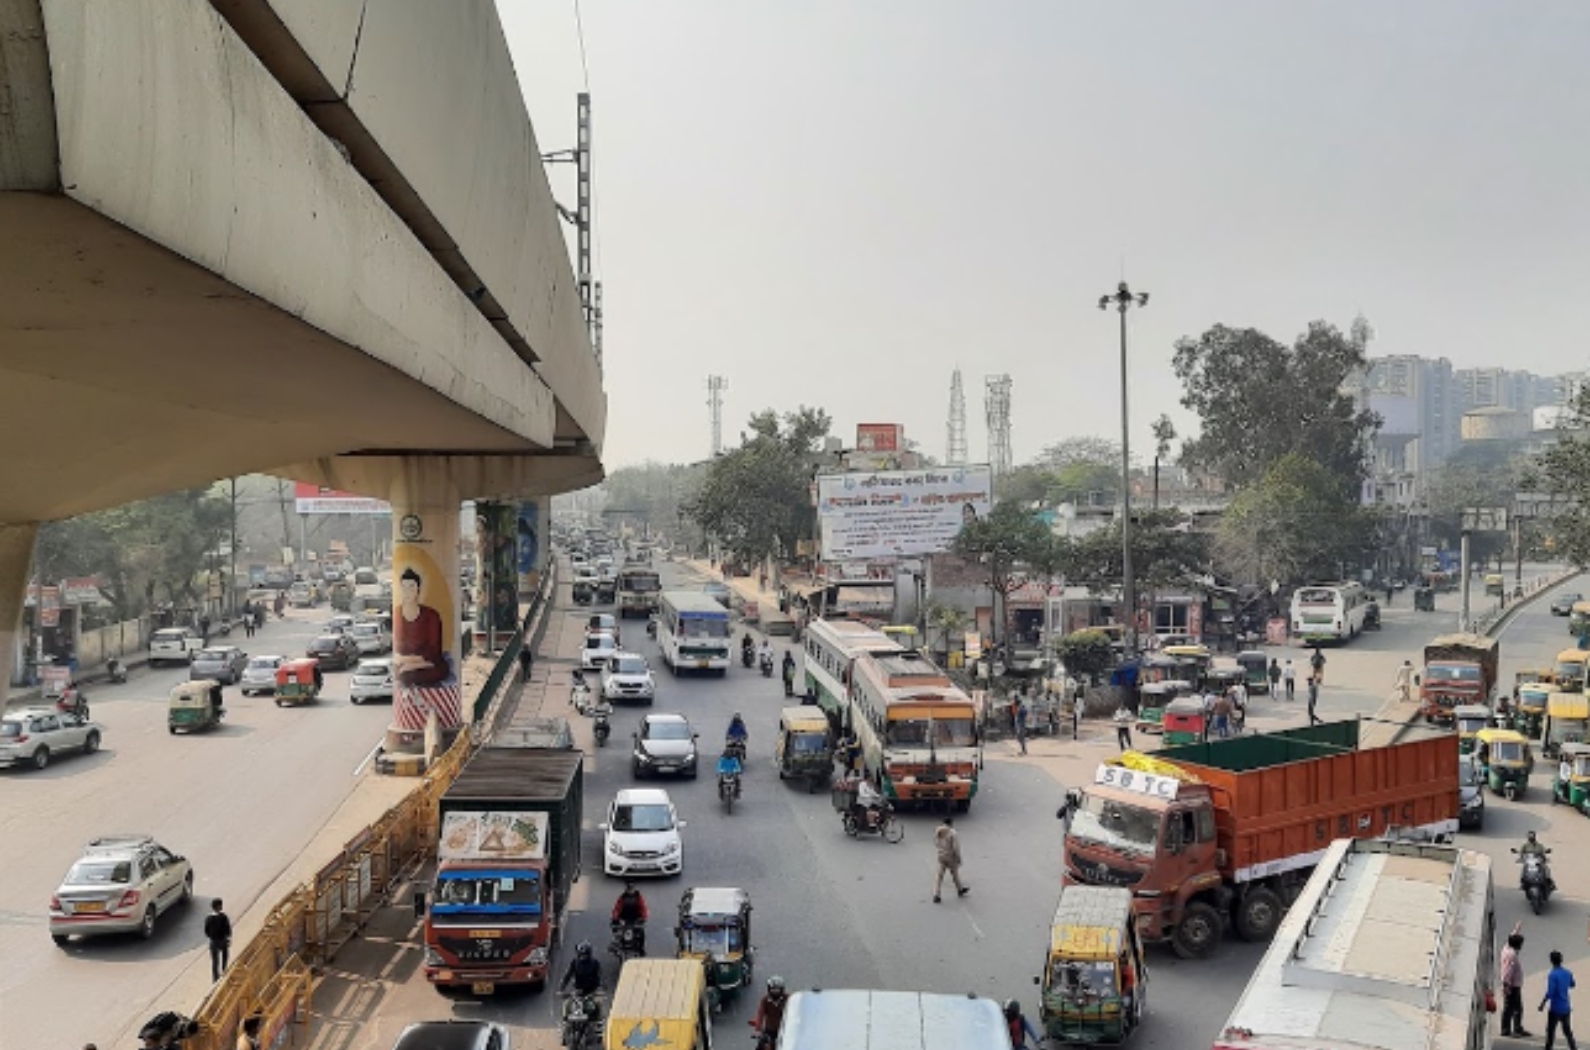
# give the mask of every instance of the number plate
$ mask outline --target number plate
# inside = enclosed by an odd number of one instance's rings
[[[84,901],[73,903],[72,908],[72,914],[86,914],[103,913],[106,905],[102,902],[96,902]]]
[[[477,995],[490,995],[494,993],[494,984],[490,982],[474,982],[471,986],[471,993]]]
[[[695,666],[698,668],[710,668],[710,660],[706,659],[699,659],[695,661]]]

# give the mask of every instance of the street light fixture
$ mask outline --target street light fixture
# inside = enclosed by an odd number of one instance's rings
[[[1131,552],[1131,510],[1128,388],[1128,359],[1127,314],[1129,309],[1145,307],[1149,299],[1148,293],[1134,293],[1123,279],[1114,293],[1101,296],[1098,304],[1101,311],[1113,307],[1119,312],[1121,417],[1122,439],[1122,526],[1124,633],[1123,637],[1127,655],[1132,657],[1137,652],[1136,615],[1136,591]]]

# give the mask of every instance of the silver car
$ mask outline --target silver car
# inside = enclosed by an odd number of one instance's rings
[[[55,754],[74,751],[91,754],[99,749],[104,728],[97,723],[68,712],[59,712],[52,708],[9,710],[0,721],[0,767],[25,764],[35,769],[44,769]]]
[[[56,945],[65,947],[72,935],[85,936],[136,931],[146,939],[153,936],[158,917],[176,905],[192,899],[194,879],[191,863],[144,835],[114,835],[91,841],[49,900],[48,929]]]
[[[353,639],[361,654],[378,655],[391,650],[391,638],[381,623],[373,621],[360,621],[349,627],[346,633]]]
[[[246,697],[258,694],[273,695],[276,687],[276,669],[287,659],[280,655],[259,655],[250,658],[242,673],[239,683],[242,695]]]
[[[357,705],[367,701],[392,701],[394,691],[391,659],[366,659],[359,662],[352,675],[350,686],[350,702]]]
[[[213,680],[226,684],[237,684],[248,664],[248,656],[238,647],[218,647],[204,648],[194,655],[190,668],[190,681]]]

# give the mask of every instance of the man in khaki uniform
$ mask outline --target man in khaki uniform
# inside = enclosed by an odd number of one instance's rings
[[[937,855],[937,869],[934,884],[933,903],[940,903],[942,882],[946,872],[950,875],[959,897],[968,894],[971,887],[963,885],[959,877],[959,870],[962,860],[958,837],[953,825],[953,818],[946,816],[935,832],[935,843]]]

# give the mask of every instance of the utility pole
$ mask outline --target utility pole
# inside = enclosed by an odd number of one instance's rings
[[[722,453],[722,392],[728,388],[727,378],[711,374],[707,381],[709,396],[708,404],[710,416],[711,438],[711,457],[716,458]]]
[[[592,208],[593,200],[592,109],[590,92],[579,92],[577,96],[577,135],[575,148],[542,154],[542,161],[548,163],[574,163],[576,171],[576,205],[573,211],[555,203],[559,215],[576,228],[576,259],[577,283],[587,330],[598,365],[602,362],[602,299],[601,282],[595,280],[592,246],[594,223]]]
[[[237,479],[234,475],[230,480],[230,501],[231,507],[230,530],[230,564],[228,582],[228,599],[227,603],[228,615],[235,618],[237,610],[236,605],[237,577],[238,517]]]
[[[1114,293],[1101,296],[1098,305],[1101,310],[1107,310],[1114,306],[1119,315],[1121,420],[1122,436],[1122,527],[1124,635],[1127,656],[1132,658],[1137,653],[1136,613],[1136,592],[1131,549],[1131,506],[1128,384],[1128,337],[1127,314],[1129,309],[1146,307],[1149,293],[1133,293],[1123,279]]]

